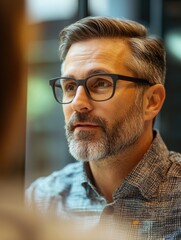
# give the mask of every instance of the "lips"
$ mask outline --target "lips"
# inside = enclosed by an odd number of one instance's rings
[[[83,130],[87,131],[96,130],[96,128],[100,128],[105,129],[106,127],[106,121],[103,119],[99,117],[95,116],[91,116],[90,114],[84,113],[75,112],[71,117],[69,121],[67,123],[65,127],[66,127],[66,131],[72,133],[77,129],[79,131]]]
[[[91,128],[100,127],[98,125],[93,123],[87,122],[77,122],[79,123],[75,123],[73,126],[74,129],[80,128],[84,129],[82,128]]]

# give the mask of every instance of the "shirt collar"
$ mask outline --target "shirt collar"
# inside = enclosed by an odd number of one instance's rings
[[[125,179],[124,182],[125,182],[139,189],[139,190],[143,196],[149,199],[150,198],[156,196],[158,191],[157,191],[161,181],[162,181],[166,178],[166,174],[171,163],[169,160],[169,152],[160,135],[158,131],[155,132],[155,136],[156,135],[150,147],[138,164],[136,166]]]
[[[81,185],[85,188],[87,189],[89,185],[90,186],[92,187],[90,188],[94,188],[93,183],[93,179],[89,164],[88,162],[83,162],[82,167],[82,173],[80,179],[81,181]]]
[[[89,163],[88,162],[84,162],[82,165],[82,170],[81,181],[81,185],[85,188],[87,195],[88,196],[95,199],[103,199],[103,196],[101,196],[94,185],[94,182],[91,170],[90,169]]]

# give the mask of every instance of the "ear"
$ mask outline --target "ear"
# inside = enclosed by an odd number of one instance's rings
[[[158,113],[159,113],[161,109],[165,99],[165,95],[166,95],[164,86],[161,84],[155,84],[147,89],[144,94],[144,119],[147,120],[151,120],[155,118]]]

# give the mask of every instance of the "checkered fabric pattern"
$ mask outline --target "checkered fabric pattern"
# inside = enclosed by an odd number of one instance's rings
[[[63,219],[71,219],[81,224],[81,228],[91,228],[98,224],[108,234],[112,233],[116,236],[125,236],[117,239],[159,239],[164,239],[168,240],[177,239],[181,239],[181,154],[168,151],[158,131],[157,132],[152,144],[138,164],[122,182],[113,195],[113,202],[108,203],[105,198],[98,193],[95,187],[91,184],[89,168],[85,163],[79,162],[70,164],[63,169],[53,173],[50,176],[41,178],[32,183],[26,192],[26,201],[30,207],[34,207],[39,210],[44,214],[51,212]]]

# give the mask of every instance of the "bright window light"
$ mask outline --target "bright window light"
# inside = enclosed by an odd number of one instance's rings
[[[175,30],[175,31],[168,32],[167,36],[166,37],[166,43],[167,47],[171,54],[179,60],[181,61],[181,31],[179,31]]]
[[[64,19],[68,19],[72,17],[76,13],[78,6],[78,1],[72,0],[27,0],[27,10],[30,21],[37,22],[45,21],[49,20]]]
[[[95,15],[109,15],[109,0],[92,0],[90,1],[89,2],[89,8],[92,14]]]

